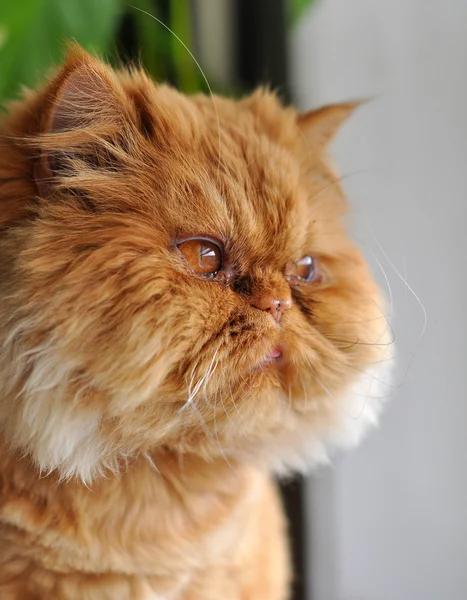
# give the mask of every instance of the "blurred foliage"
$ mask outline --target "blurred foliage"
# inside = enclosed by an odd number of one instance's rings
[[[290,12],[292,24],[296,23],[305,11],[315,0],[290,0]]]
[[[205,82],[190,52],[194,45],[193,34],[192,2],[187,0],[64,0],[0,0],[0,102],[15,97],[22,86],[32,87],[37,84],[48,70],[62,60],[65,40],[74,39],[88,51],[105,56],[114,62],[118,62],[119,39],[123,30],[132,32],[135,42],[135,52],[150,75],[159,80],[170,80],[185,93],[205,89]],[[313,0],[289,0],[292,23],[296,21]]]
[[[136,54],[149,73],[157,79],[170,79],[186,93],[202,89],[204,82],[195,63],[178,38],[189,48],[193,46],[193,31],[189,0],[171,0],[165,3],[168,7],[168,14],[157,15],[159,2],[153,0],[0,0],[0,101],[14,97],[22,86],[33,87],[51,67],[62,61],[65,41],[74,39],[91,53],[105,56],[115,63],[119,61],[117,38],[124,24],[132,30],[137,41]],[[175,37],[169,30],[176,32]]]
[[[0,96],[2,100],[16,95],[21,85],[34,86],[48,68],[62,60],[64,40],[74,39],[90,51],[100,53],[106,50],[116,31],[122,8],[121,0],[81,0],[77,1],[55,0],[0,0]]]
[[[205,89],[204,79],[190,53],[194,46],[194,27],[190,0],[169,0],[164,3],[154,0],[127,0],[124,4],[127,8],[126,16],[134,19],[133,23],[138,44],[137,52],[143,65],[153,78],[160,81],[165,80],[170,80],[182,91],[189,93]],[[167,11],[163,12],[163,4],[167,6]]]

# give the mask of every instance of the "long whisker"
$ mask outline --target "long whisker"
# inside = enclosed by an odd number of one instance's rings
[[[373,374],[368,372],[364,369],[360,368],[356,366],[357,363],[353,364],[345,361],[342,361],[336,358],[333,358],[334,361],[346,367],[353,369],[366,376],[373,377],[375,381],[390,388],[398,389],[402,387],[404,383],[412,362],[414,357],[412,357],[403,375],[401,382],[396,384],[386,382],[380,379]],[[384,357],[384,361],[389,361],[390,359]],[[373,363],[364,363],[367,364],[375,364]]]
[[[222,447],[221,443],[220,443],[218,426],[217,419],[217,404],[215,401],[212,405],[213,411],[214,433],[217,443],[219,449],[222,456],[227,464],[232,468],[234,468],[228,459],[224,449]],[[217,360],[215,369],[219,363]],[[225,407],[224,410],[225,413]]]
[[[390,324],[392,320],[393,312],[393,296],[391,286],[389,280],[385,271],[381,263],[374,253],[370,250],[371,255],[378,265],[381,271],[386,282],[389,297],[390,305],[389,312],[389,316],[386,317],[381,309],[380,310],[386,320],[387,324],[385,330],[381,334],[379,338],[380,340],[386,333],[387,329]],[[395,338],[394,330],[392,328],[393,334]]]
[[[233,421],[230,415],[229,411],[227,411],[222,394],[220,393],[219,395],[223,410],[226,416],[234,428],[239,434],[240,432],[240,431],[237,424]],[[238,413],[238,408],[237,411]]]
[[[356,346],[371,346],[387,348],[395,342],[395,331],[390,321],[374,298],[370,298],[381,314],[381,316],[377,319],[385,319],[386,325],[383,334],[380,334],[375,342],[360,341],[359,337],[345,346],[341,346],[339,350],[347,350]],[[314,333],[301,332],[301,335],[308,337],[319,335],[321,335],[332,341],[344,344],[347,343],[346,340],[339,339],[339,336],[353,336],[354,334],[350,332],[338,333],[328,333],[319,331]],[[391,339],[386,342],[381,342],[379,341],[387,331],[389,327],[391,334]]]
[[[348,343],[349,345],[340,349],[347,349],[356,346],[375,346],[388,347],[392,345],[395,340],[395,336],[393,335],[391,340],[387,342],[371,342],[361,341],[357,336],[357,340],[352,341],[340,339],[339,335],[340,336],[355,336],[355,334],[345,332],[335,333],[315,332],[311,333],[307,332],[301,332],[301,336],[306,337],[315,337],[320,336],[330,340],[342,343]]]
[[[154,462],[149,452],[145,452],[144,455],[145,458],[151,467],[158,473],[160,473],[160,472],[157,466]]]
[[[211,86],[204,72],[199,63],[191,51],[176,33],[162,21],[152,14],[140,8],[133,5],[129,5],[134,9],[153,19],[165,28],[183,47],[192,59],[201,74],[208,89],[214,108],[216,116],[218,133],[218,153],[217,172],[219,176],[221,157],[221,136],[220,121],[217,107]]]
[[[237,413],[240,418],[241,416],[239,410],[236,403],[235,402],[233,395],[230,378],[229,380],[228,378],[229,391],[230,393],[230,398],[234,408]]]
[[[200,422],[202,428],[206,436],[207,437],[212,440],[213,438],[211,433],[208,428],[205,420],[202,414],[198,408],[195,403],[190,403],[189,407],[197,416]]]
[[[217,348],[212,359],[207,372],[204,378],[203,389],[203,395],[206,403],[209,405],[211,404],[207,396],[207,386],[211,378],[219,363],[216,359],[219,349]],[[214,365],[215,359],[216,361]]]
[[[197,360],[191,371],[190,379],[190,383],[188,387],[188,397],[185,403],[179,410],[179,412],[183,411],[187,406],[192,404],[196,397],[201,387],[207,385],[206,380],[210,377],[212,368],[218,352],[218,349],[217,349],[206,372],[200,379],[193,389],[192,388],[194,377],[194,372],[199,363],[200,359]],[[205,393],[206,396],[206,390]]]
[[[364,400],[358,414],[356,415],[352,415],[341,406],[339,407],[345,415],[354,420],[359,420],[361,417],[366,407],[367,402],[369,398],[369,393],[373,384],[374,380],[372,377],[367,392],[364,397]],[[335,396],[315,374],[314,378],[316,382],[327,394],[333,401],[338,407],[340,404]],[[371,377],[371,374],[368,375]]]
[[[338,185],[342,182],[350,178],[360,174],[365,173],[372,172],[372,169],[360,169],[346,174],[341,176],[334,179],[318,190],[311,196],[307,198],[307,202],[310,202],[320,196],[322,193],[336,185]]]
[[[360,324],[369,323],[388,318],[384,315],[379,317],[375,317],[370,319],[366,319],[350,321],[323,321],[316,317],[316,315],[313,315],[313,318],[318,325],[347,325]]]
[[[200,386],[202,382],[200,380],[196,385],[193,390],[194,375],[196,368],[199,365],[200,357],[195,363],[192,368],[190,376],[190,381],[187,387],[188,394],[187,399],[185,403],[179,410],[181,413],[186,407],[192,403],[194,398],[195,398]]]
[[[406,287],[411,293],[415,299],[418,303],[422,310],[423,316],[423,324],[422,328],[415,345],[417,349],[426,331],[428,320],[427,313],[424,305],[419,297],[413,289],[408,283],[406,279],[402,276],[400,272],[388,256],[381,245],[374,232],[371,226],[367,215],[365,215],[366,223],[371,234],[380,251],[393,270]]]
[[[199,360],[196,362],[191,371],[189,391],[188,398],[184,405],[179,409],[179,413],[187,407],[191,408],[197,415],[200,420],[201,424],[206,435],[209,439],[216,439],[217,444],[222,455],[226,462],[231,465],[220,443],[217,422],[217,407],[215,402],[211,403],[208,398],[207,391],[207,387],[219,364],[217,357],[220,347],[218,347],[215,351],[208,367],[206,371],[192,390],[190,390],[194,377],[194,372],[199,363]],[[197,405],[196,400],[198,393],[202,388],[203,396],[207,405],[213,406],[214,434],[214,438],[209,430],[200,410]]]

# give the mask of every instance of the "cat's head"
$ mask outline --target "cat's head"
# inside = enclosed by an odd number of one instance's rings
[[[262,90],[240,101],[198,96],[188,98],[167,86],[154,84],[142,72],[118,73],[75,47],[59,74],[43,89],[13,106],[2,127],[0,207],[0,428],[12,446],[30,454],[41,469],[89,480],[105,467],[116,468],[121,460],[160,448],[195,453],[210,459],[221,457],[268,463],[281,470],[324,458],[326,445],[355,443],[378,413],[388,359],[388,329],[380,295],[362,256],[350,240],[341,221],[347,205],[325,149],[353,105],[332,106],[304,115],[282,107],[274,95]]]

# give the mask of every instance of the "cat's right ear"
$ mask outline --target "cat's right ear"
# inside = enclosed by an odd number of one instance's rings
[[[297,123],[307,141],[310,148],[314,148],[320,151],[325,150],[332,141],[334,137],[340,128],[353,112],[358,107],[366,101],[362,100],[325,106],[319,109],[300,114],[297,116]]]
[[[34,177],[40,197],[46,197],[50,194],[54,179],[59,173],[61,163],[56,157],[70,155],[93,137],[108,137],[117,131],[124,121],[125,111],[125,95],[117,79],[111,69],[97,59],[88,54],[74,43],[70,47],[65,64],[49,85],[46,94],[45,110],[42,117],[40,144],[41,150],[34,166]]]

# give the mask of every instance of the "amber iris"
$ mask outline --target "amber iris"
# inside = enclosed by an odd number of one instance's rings
[[[305,256],[295,263],[294,263],[291,274],[295,277],[301,280],[309,282],[317,279],[318,275],[317,264],[315,259],[310,255]]]
[[[203,239],[192,239],[179,243],[178,248],[181,253],[188,264],[195,273],[202,276],[211,276],[216,274],[222,267],[222,253],[218,245],[209,240]]]

